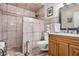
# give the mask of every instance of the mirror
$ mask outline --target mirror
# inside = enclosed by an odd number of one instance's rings
[[[61,7],[59,11],[60,11],[59,14],[60,16],[59,17],[61,25],[61,30],[67,30],[65,29],[72,30],[78,30],[79,26],[79,4],[77,3],[71,3],[73,4],[65,5],[62,7]]]

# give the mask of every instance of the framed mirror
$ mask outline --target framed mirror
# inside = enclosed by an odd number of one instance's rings
[[[64,29],[76,30],[79,26],[78,20],[79,20],[79,13],[78,15],[79,11],[79,4],[78,3],[76,4],[72,3],[72,4],[64,6],[59,9],[59,21],[61,25],[61,29],[62,29],[66,30]],[[77,15],[78,17],[76,17]]]

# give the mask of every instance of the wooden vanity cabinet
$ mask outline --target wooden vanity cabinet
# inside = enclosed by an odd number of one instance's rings
[[[67,37],[69,36],[65,37],[67,36],[54,35],[49,35],[49,43],[48,47],[49,45],[49,50],[48,51],[50,56],[79,56],[79,40],[75,40],[77,39],[79,38],[74,38],[74,41],[72,37]]]
[[[59,42],[58,45],[58,55],[61,56],[68,56],[68,44],[61,42]]]
[[[58,55],[57,52],[57,46],[56,41],[50,41],[50,42],[49,46],[50,44],[49,48],[50,52],[49,53],[50,56],[57,56]],[[51,47],[51,48],[50,49],[50,47]]]
[[[72,56],[79,56],[79,46],[71,45],[69,47],[69,53],[70,51],[69,55]]]

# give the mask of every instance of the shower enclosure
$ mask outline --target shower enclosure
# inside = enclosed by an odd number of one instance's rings
[[[23,17],[23,54],[27,53],[26,54],[29,53],[29,55],[32,55],[32,52],[34,48],[37,48],[39,46],[37,44],[38,41],[40,41],[42,36],[41,36],[44,30],[44,24],[42,20],[34,19],[34,18]],[[28,41],[28,46],[26,45],[27,43],[26,42]],[[26,51],[27,49],[28,51]],[[26,52],[28,52],[26,53]],[[28,49],[27,48],[28,48]]]
[[[18,47],[16,46],[20,47],[22,43],[22,17],[18,16],[14,16],[10,14],[3,14],[1,11],[0,16],[0,41],[5,41],[7,44],[7,48],[9,49],[13,47]]]
[[[7,43],[7,50],[10,51],[11,49],[15,49],[16,46],[19,50],[20,48],[21,53],[23,51],[25,51],[25,47],[24,48],[22,47],[25,42],[29,40],[30,44],[29,49],[31,48],[31,52],[34,48],[37,48],[38,47],[37,42],[40,41],[42,34],[44,31],[44,24],[43,20],[34,19],[34,13],[30,11],[28,11],[24,9],[19,8],[8,4],[0,4],[0,41],[3,41]],[[23,48],[24,50],[22,50]]]

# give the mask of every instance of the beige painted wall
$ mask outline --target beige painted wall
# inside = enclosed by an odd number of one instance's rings
[[[55,32],[52,30],[54,29],[50,27],[53,27],[51,25],[55,24],[53,23],[58,23],[59,21],[59,8],[63,6],[61,3],[52,3],[54,4],[50,3],[48,4],[46,4],[45,7],[45,21],[44,19],[45,23],[45,29],[46,29],[48,24],[49,26],[49,31],[50,33]],[[47,17],[47,8],[51,7],[52,5],[53,9],[53,15],[49,17]],[[46,32],[46,30],[44,31]]]
[[[37,11],[37,14],[40,16],[37,18],[46,20],[53,19],[59,17],[59,8],[63,6],[62,5],[61,3],[47,3],[43,6],[45,7],[43,7]],[[48,7],[53,7],[53,15],[49,17],[47,17],[47,8],[50,8]],[[54,19],[54,21],[55,21],[55,20]],[[57,21],[57,20],[56,19],[56,21]]]
[[[50,4],[46,4],[45,7],[45,19],[50,19],[55,17],[59,17],[59,8],[63,5],[60,3],[48,3]],[[49,17],[47,17],[47,10],[49,7],[53,7],[53,15]]]
[[[61,3],[48,3],[46,4],[45,4],[43,8],[42,8],[37,12],[39,15],[38,19],[39,17],[39,19],[43,19],[44,21],[45,26],[44,27],[46,32],[46,25],[50,25],[54,23],[58,23],[59,21],[59,8],[63,6]],[[53,15],[49,17],[47,17],[47,8],[51,7],[52,5],[53,9]],[[51,30],[52,30],[52,29],[51,28]]]

